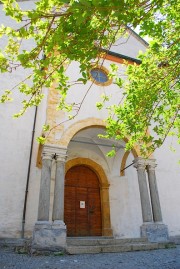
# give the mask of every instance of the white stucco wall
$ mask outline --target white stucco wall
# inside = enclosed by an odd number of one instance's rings
[[[164,223],[168,225],[170,235],[174,236],[175,235],[180,235],[180,212],[179,208],[180,202],[180,196],[179,192],[180,188],[180,163],[177,162],[180,161],[180,145],[178,145],[176,139],[169,136],[165,141],[164,145],[160,149],[156,150],[155,154],[154,154],[157,161],[157,165],[156,174],[159,192],[162,212]],[[176,151],[174,152],[170,150],[170,146],[175,147]]]
[[[1,169],[0,178],[0,236],[7,237],[14,237],[19,235],[21,228],[21,224],[23,211],[24,199],[26,184],[31,142],[34,114],[34,108],[30,109],[25,115],[18,119],[13,119],[12,116],[15,109],[20,106],[17,99],[12,103],[6,104],[2,104],[3,108],[3,112],[0,116],[1,135],[0,144],[1,151],[0,158],[0,171]],[[38,188],[38,179],[40,175],[40,170],[35,167],[38,143],[34,140],[34,146],[32,160],[32,165],[30,183],[29,198],[31,198],[31,194],[33,194],[30,205],[28,202],[27,215],[28,216],[28,211],[32,208],[35,215],[35,210],[37,206],[37,201],[39,189]],[[45,111],[43,105],[39,108],[37,120],[36,124],[37,128],[35,133],[35,137],[41,134],[42,126],[45,122]],[[32,182],[34,180],[33,192],[31,192]]]
[[[35,108],[30,109],[21,117],[17,119],[13,119],[13,114],[19,112],[22,107],[21,102],[24,97],[17,90],[13,90],[13,102],[9,102],[5,104],[0,104],[1,108],[0,119],[1,132],[0,139],[0,200],[0,237],[18,237],[21,232],[21,225],[23,213],[24,200],[26,184],[30,150]],[[33,225],[37,215],[37,211],[39,187],[40,170],[35,167],[37,153],[38,143],[34,141],[30,181],[30,186],[28,195],[27,214],[27,222],[32,223],[33,218]],[[21,69],[20,69],[15,72],[17,73],[4,74],[0,74],[0,94],[2,94],[5,89],[10,89],[22,80],[29,72]],[[45,122],[46,114],[46,96],[40,106],[39,105],[36,124],[35,138],[41,134],[42,130],[42,126]],[[2,11],[0,13],[0,22],[5,25],[12,26],[12,22],[9,18],[5,17]],[[22,2],[21,5],[24,8],[32,8],[34,4],[30,1],[26,2]],[[0,47],[3,48],[6,43],[6,39],[0,39]],[[29,48],[33,46],[33,42],[26,43],[26,48]],[[47,94],[47,93],[46,90],[43,91]]]
[[[89,80],[86,85],[80,84],[76,84],[72,86],[68,93],[67,99],[67,103],[74,103],[79,105],[82,102],[81,108],[76,116],[73,120],[69,121],[64,124],[64,130],[65,130],[74,123],[87,118],[92,118],[92,117],[104,120],[108,115],[107,107],[113,104],[118,104],[118,103],[122,97],[122,90],[118,86],[113,83],[108,86],[100,86],[93,84],[91,80]],[[67,74],[70,78],[70,82],[75,81],[80,77],[79,70],[79,63],[74,62],[67,68]],[[104,94],[110,97],[110,101],[106,102],[104,107],[102,110],[98,110],[95,103],[103,101],[102,100],[101,96]],[[119,73],[120,75],[124,74],[125,69],[124,65],[118,64],[117,65],[119,68]],[[108,60],[105,60],[103,66],[108,70],[110,70],[110,65],[112,62]],[[75,115],[77,110],[75,110],[69,114]]]
[[[145,51],[148,46],[144,40],[139,37],[132,31],[132,32],[129,30],[126,35],[126,36],[121,38],[117,41],[111,46],[110,51],[117,53],[134,58],[137,58],[140,51],[142,52],[146,52]]]

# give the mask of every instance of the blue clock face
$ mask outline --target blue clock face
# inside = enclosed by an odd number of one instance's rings
[[[106,73],[101,69],[98,68],[94,68],[90,71],[91,75],[96,82],[100,83],[104,83],[108,81],[108,77]]]

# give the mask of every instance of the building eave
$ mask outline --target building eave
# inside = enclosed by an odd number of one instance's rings
[[[133,58],[125,55],[110,51],[103,49],[102,48],[102,52],[104,52],[108,55],[115,57],[119,59],[123,59],[122,60],[133,62],[131,63],[141,64],[142,61],[139,59]]]

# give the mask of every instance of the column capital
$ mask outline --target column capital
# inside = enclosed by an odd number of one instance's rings
[[[67,158],[67,148],[57,147],[55,150],[55,158],[56,162],[65,162]]]
[[[67,156],[68,155],[63,155],[65,156],[55,154],[55,158],[56,162],[60,162],[65,163]]]
[[[147,160],[143,158],[139,157],[135,158],[133,161],[134,165],[133,165],[136,169],[140,169],[144,170],[146,167],[147,163],[146,162]]]
[[[156,166],[157,166],[156,161],[156,159],[147,159],[147,169],[150,170],[155,170]]]
[[[42,157],[42,159],[46,159],[53,160],[51,159],[56,158],[56,161],[60,161],[65,162],[67,155],[66,156],[67,150],[67,148],[60,147],[53,145],[49,145],[47,144],[43,146]]]
[[[52,160],[54,155],[54,154],[51,150],[47,145],[45,145],[43,146],[42,155],[42,160]]]

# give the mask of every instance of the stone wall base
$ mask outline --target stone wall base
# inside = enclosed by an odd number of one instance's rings
[[[169,238],[167,225],[166,225],[162,223],[145,223],[140,227],[141,231],[141,237],[143,237],[147,238],[149,242],[169,242]]]
[[[64,250],[66,247],[66,226],[63,221],[55,221],[51,222],[47,221],[37,221],[34,228],[32,242],[32,249],[51,250]]]

